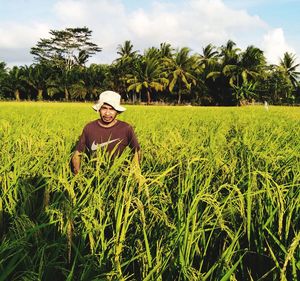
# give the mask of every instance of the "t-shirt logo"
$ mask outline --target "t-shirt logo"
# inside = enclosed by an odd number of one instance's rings
[[[94,140],[91,146],[91,150],[94,151],[98,149],[99,147],[103,147],[111,143],[115,142],[119,140],[119,138],[113,140],[111,140],[98,144],[94,143],[96,142]]]

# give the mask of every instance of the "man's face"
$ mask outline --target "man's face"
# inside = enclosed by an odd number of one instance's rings
[[[107,104],[103,104],[99,111],[100,112],[100,116],[103,123],[108,124],[109,124],[114,121],[117,115],[117,111],[111,106]]]

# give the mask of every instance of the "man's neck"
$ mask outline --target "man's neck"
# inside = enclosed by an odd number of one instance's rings
[[[100,119],[99,118],[98,123],[100,126],[105,128],[109,128],[115,125],[118,121],[115,119],[111,122],[109,123],[105,123]]]

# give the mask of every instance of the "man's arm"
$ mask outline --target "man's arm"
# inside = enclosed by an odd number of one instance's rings
[[[78,173],[80,169],[81,158],[80,157],[80,153],[77,149],[73,154],[72,159],[73,170],[75,174],[79,174]]]

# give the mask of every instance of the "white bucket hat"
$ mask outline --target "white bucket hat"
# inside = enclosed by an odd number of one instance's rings
[[[100,94],[99,99],[95,105],[93,105],[93,109],[96,111],[99,111],[103,104],[105,103],[113,107],[116,111],[121,112],[125,111],[127,109],[120,105],[121,96],[117,93],[113,91],[105,91]]]

